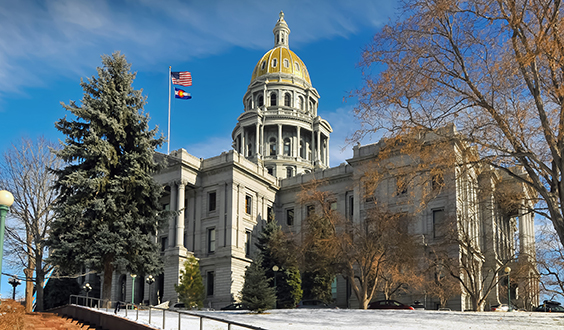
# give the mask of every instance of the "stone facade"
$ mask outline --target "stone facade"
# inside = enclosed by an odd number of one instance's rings
[[[521,184],[503,177],[502,173],[489,169],[474,167],[456,168],[444,175],[444,188],[421,209],[414,209],[424,194],[424,184],[414,184],[409,194],[397,194],[397,176],[390,174],[368,199],[364,185],[365,172],[381,166],[374,162],[382,147],[381,143],[353,147],[353,158],[337,167],[329,168],[329,136],[332,131],[331,125],[316,114],[320,96],[312,86],[306,66],[289,48],[289,29],[282,14],[274,29],[275,46],[261,58],[254,69],[251,82],[243,98],[244,109],[232,134],[234,150],[206,159],[200,159],[181,149],[159,156],[167,159],[168,166],[154,177],[167,188],[161,202],[168,209],[179,212],[159,232],[156,239],[162,250],[164,273],[158,276],[151,288],[143,281],[148,274],[139,274],[136,281],[135,301],[154,304],[165,301],[177,302],[174,284],[179,283],[179,274],[188,255],[193,255],[199,259],[206,292],[205,307],[220,308],[237,300],[244,281],[244,273],[256,249],[254,245],[271,211],[282,228],[299,236],[307,209],[296,201],[303,184],[315,179],[324,179],[321,188],[334,192],[337,210],[353,223],[362,223],[373,197],[395,211],[416,214],[409,229],[412,234],[421,237],[422,253],[442,240],[437,232],[448,218],[476,236],[475,248],[483,251],[480,266],[503,264],[515,251],[514,233],[519,232],[520,255],[534,256],[534,225],[532,216],[524,213],[525,204],[510,211],[500,208],[493,192],[502,184],[513,190],[531,195]],[[131,301],[132,278],[128,274],[116,274],[113,281],[112,300]],[[358,305],[345,279],[338,276],[335,286],[335,303],[341,307],[354,307]],[[416,300],[425,301],[428,308],[433,308],[437,302],[433,297],[415,293],[404,298],[406,302]],[[460,310],[468,309],[468,298],[463,295],[449,300],[449,308]],[[388,160],[398,166],[411,166],[412,159],[399,154]],[[462,155],[467,147],[453,142],[448,152]],[[498,286],[488,298],[491,304],[503,301]],[[526,300],[538,304],[538,294],[533,292]],[[455,245],[453,252],[462,255],[464,248]],[[449,127],[450,134],[456,134],[454,127]]]

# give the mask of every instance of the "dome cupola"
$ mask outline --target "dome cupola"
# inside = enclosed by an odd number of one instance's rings
[[[284,18],[284,13],[280,12],[279,18],[273,30],[275,46],[260,58],[253,71],[250,83],[243,99],[244,109],[232,134],[234,149],[248,159],[266,167],[269,173],[279,178],[285,178],[329,166],[329,134],[333,131],[328,122],[317,115],[319,94],[313,87],[305,64],[289,47],[289,36],[290,30]]]

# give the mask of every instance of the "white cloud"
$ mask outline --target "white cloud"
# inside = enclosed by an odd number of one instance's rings
[[[300,1],[279,1],[274,3],[256,0],[250,1],[170,1],[131,0],[126,2],[57,0],[43,1],[20,0],[16,1],[1,1],[0,6],[0,75],[0,97],[7,92],[16,92],[33,77],[33,86],[46,85],[53,76],[67,76],[84,70],[98,64],[100,54],[109,54],[115,50],[121,50],[134,60],[138,69],[159,61],[186,60],[196,57],[204,57],[220,53],[233,46],[257,49],[267,49],[272,41],[270,35],[256,32],[257,28],[272,25],[279,11],[283,9],[293,32],[290,40],[295,46],[321,39],[329,39],[337,36],[346,37],[364,27],[381,25],[392,13],[391,6],[367,0],[350,2]]]

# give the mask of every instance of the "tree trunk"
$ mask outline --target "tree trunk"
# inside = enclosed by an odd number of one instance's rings
[[[30,264],[30,267],[25,269],[24,273],[26,277],[25,303],[25,309],[26,313],[29,313],[33,311],[33,286],[34,288],[33,279],[33,270]]]
[[[108,257],[104,263],[103,286],[101,299],[103,299],[102,305],[107,308],[111,308],[111,298],[112,278],[114,270],[114,267],[111,261]]]
[[[36,255],[35,267],[36,279],[35,284],[36,282],[36,307],[35,311],[40,312],[44,310],[44,279],[45,275],[42,263],[43,259],[43,255],[38,248]]]

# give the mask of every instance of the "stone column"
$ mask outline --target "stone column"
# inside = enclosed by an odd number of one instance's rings
[[[244,127],[242,127],[241,138],[241,144],[242,146],[240,150],[244,157],[248,156],[247,155],[246,150],[246,144],[245,131]]]
[[[282,155],[283,153],[282,149],[283,145],[282,140],[282,125],[280,124],[278,124],[278,140],[277,142],[278,146],[277,155]]]
[[[178,185],[177,204],[179,213],[176,217],[176,247],[184,247],[184,232],[185,212],[184,207],[185,209],[185,190],[186,182],[181,180],[176,184]]]
[[[171,182],[170,184],[169,182],[170,192],[170,210],[172,211],[176,211],[178,210],[177,205],[177,193],[176,184],[175,182]],[[169,220],[169,225],[168,244],[168,248],[171,248],[175,246],[175,217],[171,217]]]
[[[298,157],[300,156],[300,149],[301,133],[301,129],[298,125],[297,127],[297,137],[296,146],[295,150],[296,150],[295,156]]]
[[[317,160],[321,162],[321,142],[321,135],[320,131],[317,131],[316,151],[316,156]]]
[[[256,134],[255,141],[255,145],[256,143],[255,150],[257,160],[260,153],[260,148],[259,150],[260,142],[259,144],[260,138],[260,126],[258,122],[256,124],[256,130],[255,136]]]

